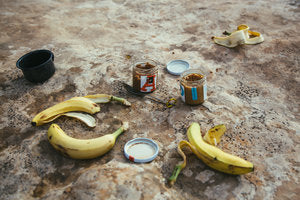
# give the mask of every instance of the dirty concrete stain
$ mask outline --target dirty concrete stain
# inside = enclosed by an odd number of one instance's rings
[[[297,29],[299,25],[299,3],[295,1],[268,1],[246,2],[240,0],[223,2],[215,1],[195,1],[175,3],[170,1],[143,1],[135,2],[123,0],[103,1],[38,1],[24,2],[15,0],[1,3],[0,13],[2,33],[0,37],[0,98],[1,102],[0,137],[0,199],[31,198],[56,199],[192,199],[296,199],[299,192],[299,113],[299,49],[300,40]],[[69,135],[79,138],[93,138],[112,132],[118,128],[123,120],[129,121],[130,129],[119,137],[114,148],[102,157],[85,161],[66,158],[56,151],[49,143],[46,135],[49,124],[39,127],[31,127],[30,122],[34,115],[52,105],[72,97],[97,93],[108,93],[126,98],[133,104],[130,109],[115,103],[101,105],[101,112],[94,115],[97,120],[97,128],[91,129],[76,120],[64,117],[55,120]],[[201,124],[202,134],[214,125],[222,123],[228,126],[219,148],[254,162],[255,172],[242,176],[231,176],[210,169],[193,155],[188,152],[188,164],[172,189],[167,186],[167,179],[171,174],[174,167],[181,159],[176,150],[176,143],[185,138],[188,125],[195,120]],[[208,77],[208,100],[201,106],[190,107],[181,102],[177,77],[167,74],[164,64],[173,59],[187,59],[193,68],[201,67]],[[131,64],[142,56],[157,60],[159,64],[159,87],[152,95],[167,99],[173,97],[178,98],[177,106],[171,109],[142,98],[127,94],[122,85],[122,81],[131,84]],[[54,76],[43,84],[31,84],[24,79],[21,71],[16,68],[15,63],[20,56],[32,50],[43,48],[54,51],[56,70]],[[213,44],[211,36],[220,36],[225,30],[231,31],[244,22],[254,30],[263,33],[266,41],[258,45],[246,45],[231,49]],[[148,137],[157,141],[161,150],[157,158],[149,164],[136,165],[127,160],[123,154],[124,143],[135,137]]]

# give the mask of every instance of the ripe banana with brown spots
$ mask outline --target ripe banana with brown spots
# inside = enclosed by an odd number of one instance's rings
[[[75,97],[68,100],[59,103],[51,107],[44,110],[36,115],[31,122],[33,126],[39,126],[52,121],[59,117],[60,116],[64,113],[74,111],[78,111],[85,112],[91,114],[92,114],[96,113],[100,111],[100,107],[97,104],[90,100],[86,98],[82,97]]]
[[[169,179],[170,184],[173,185],[182,169],[186,167],[186,157],[182,150],[183,147],[189,147],[196,156],[202,160],[205,164],[214,169],[225,173],[239,175],[248,173],[253,171],[254,167],[252,163],[241,158],[222,151],[222,150],[212,145],[205,142],[202,137],[200,129],[200,125],[197,123],[192,123],[188,129],[187,133],[189,142],[184,140],[179,143],[177,149],[179,154],[182,156],[183,160],[180,164],[176,165],[172,175]]]
[[[119,102],[123,105],[127,106],[131,106],[131,103],[126,100],[126,99],[106,94],[97,94],[93,95],[89,95],[82,97],[74,97],[68,100],[59,103],[39,113],[33,118],[32,123],[33,126],[39,126],[50,122],[63,115],[76,118],[82,121],[91,127],[95,127],[95,122],[92,118],[92,116],[90,116],[78,113],[74,113],[74,111],[85,112],[91,114],[96,113],[100,111],[100,107],[96,103],[107,103],[113,101]]]
[[[97,138],[89,139],[78,139],[68,136],[58,125],[54,124],[51,125],[48,130],[48,139],[50,143],[56,150],[60,151],[64,155],[76,159],[90,159],[98,157],[106,153],[114,147],[117,137],[121,134],[128,129],[128,123],[124,122],[122,126],[113,133],[111,134],[107,134],[103,136]]]

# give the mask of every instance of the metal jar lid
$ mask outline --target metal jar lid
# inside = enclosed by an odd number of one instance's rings
[[[185,71],[189,69],[190,66],[188,62],[184,60],[174,60],[170,61],[167,65],[167,71],[171,74],[175,75],[179,75]]]
[[[157,157],[159,149],[157,143],[150,139],[146,138],[137,138],[127,142],[124,147],[124,151],[125,157],[131,161],[138,163],[142,163],[149,162],[153,160]]]

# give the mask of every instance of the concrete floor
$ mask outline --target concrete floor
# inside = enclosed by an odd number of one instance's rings
[[[235,0],[176,1],[164,0],[158,1],[142,0],[138,1],[120,0],[107,1],[59,0],[14,0],[8,1],[0,0],[0,103],[0,199],[119,199],[183,199],[250,199],[298,199],[300,194],[299,180],[300,160],[300,143],[299,104],[300,100],[299,79],[300,39],[299,32],[300,22],[299,1],[289,0],[284,1],[272,0],[251,1]],[[114,148],[104,156],[91,160],[74,160],[63,156],[53,149],[46,137],[47,130],[50,124],[33,128],[29,122],[41,110],[72,97],[97,93],[105,93],[127,98],[133,105],[129,109],[115,103],[101,105],[101,112],[95,115],[97,127],[90,130],[83,124],[73,119],[63,117],[55,120],[68,134],[78,138],[92,138],[111,132],[123,121],[129,121],[130,130],[119,137]],[[236,176],[227,175],[210,169],[192,154],[188,154],[188,164],[172,188],[166,183],[174,167],[181,159],[176,150],[177,142],[187,138],[186,129],[192,121],[200,122],[203,134],[214,125],[224,123],[228,128],[219,146],[224,150],[242,157],[254,163],[255,171],[246,175]],[[131,64],[136,60],[145,57],[155,59],[159,64],[159,89],[152,94],[165,99],[172,97],[178,98],[177,106],[170,109],[154,102],[127,94],[122,87],[121,80],[131,84]],[[207,74],[208,90],[208,99],[203,106],[190,107],[181,102],[178,82],[179,78],[166,73],[165,66],[168,61],[179,58],[189,61],[192,68],[200,68]],[[18,58],[24,54],[35,49],[49,49],[55,53],[56,74],[43,84],[33,84],[24,79],[22,73],[15,65]],[[242,23],[263,34],[265,41],[257,45],[246,45],[231,49],[216,45],[211,40],[211,36],[221,36],[223,31],[231,31]],[[135,164],[127,160],[123,154],[124,143],[135,137],[146,137],[154,139],[160,146],[159,156],[152,162],[145,164]]]

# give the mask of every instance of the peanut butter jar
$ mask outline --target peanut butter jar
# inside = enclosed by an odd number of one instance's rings
[[[133,66],[133,88],[137,91],[147,93],[153,92],[157,87],[158,71],[158,67],[156,62],[152,60],[144,60],[136,62]]]
[[[183,100],[186,104],[193,105],[198,105],[203,103],[207,98],[207,91],[206,78],[204,74],[201,70],[197,69],[191,69],[186,71],[181,74],[180,84],[181,94],[182,102]]]

